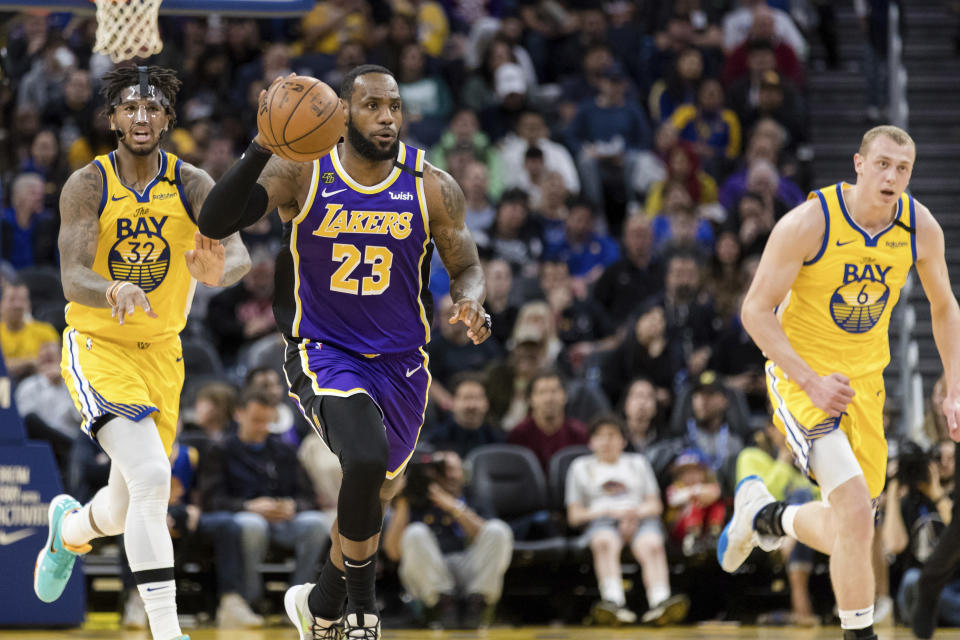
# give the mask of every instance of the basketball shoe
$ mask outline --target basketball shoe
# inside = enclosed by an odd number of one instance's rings
[[[344,627],[342,619],[331,622],[314,617],[310,612],[308,604],[309,595],[315,585],[311,583],[292,586],[286,592],[284,598],[284,604],[287,615],[298,631],[300,640],[343,640]]]
[[[381,628],[379,616],[372,613],[367,613],[360,611],[356,611],[346,614],[345,619],[343,640],[381,640]]]
[[[779,547],[780,539],[774,536],[759,535],[754,528],[754,521],[761,508],[775,500],[758,476],[752,475],[744,478],[738,483],[735,492],[733,517],[723,530],[717,543],[717,558],[722,568],[727,572],[732,573],[740,567],[757,545],[765,551],[771,551]]]
[[[48,511],[49,531],[45,546],[40,551],[37,557],[34,575],[34,591],[39,599],[48,603],[56,601],[61,595],[71,575],[77,556],[89,552],[92,547],[88,544],[77,546],[68,545],[62,540],[61,531],[63,520],[67,514],[80,509],[82,505],[68,494],[57,495],[51,502]]]

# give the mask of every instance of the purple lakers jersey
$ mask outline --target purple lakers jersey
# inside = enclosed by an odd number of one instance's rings
[[[340,162],[336,145],[328,155],[314,161],[309,194],[301,212],[285,226],[285,247],[278,256],[274,310],[280,330],[290,336],[334,345],[362,354],[398,353],[417,349],[429,341],[431,303],[426,281],[429,270],[430,236],[422,174],[425,152],[400,143],[397,161],[389,176],[377,186],[363,186],[350,177]]]

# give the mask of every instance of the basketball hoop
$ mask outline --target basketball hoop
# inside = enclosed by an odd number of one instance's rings
[[[94,51],[109,55],[115,63],[137,57],[144,58],[160,52],[162,47],[158,24],[158,16],[161,0],[90,0],[96,3],[97,30]]]

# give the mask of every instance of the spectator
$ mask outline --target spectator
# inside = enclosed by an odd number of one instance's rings
[[[485,232],[492,226],[495,215],[495,210],[490,197],[489,176],[487,166],[480,162],[472,161],[466,167],[461,185],[464,191],[465,205],[465,222],[469,230],[478,244],[483,245],[489,242]]]
[[[638,306],[640,301],[657,294],[663,289],[663,272],[661,264],[654,258],[652,225],[645,216],[634,214],[625,219],[622,230],[620,259],[608,266],[598,280],[593,291],[593,297],[613,320],[628,318]]]
[[[508,261],[516,272],[531,278],[536,272],[536,264],[543,252],[543,244],[539,228],[529,214],[528,195],[521,190],[514,188],[504,192],[498,205],[493,223],[487,232],[489,245],[480,248],[488,250],[493,257],[500,258]]]
[[[518,315],[518,308],[511,300],[513,277],[509,263],[502,259],[493,259],[486,262],[485,267],[486,298],[484,303],[486,311],[491,314],[492,324],[492,336],[501,346],[505,347],[511,334]]]
[[[740,0],[740,7],[726,14],[723,20],[723,49],[729,54],[750,37],[751,32],[757,33],[753,24],[760,23],[757,27],[760,34],[770,34],[771,30],[768,24],[772,22],[772,36],[792,48],[799,60],[806,60],[808,51],[807,42],[787,12],[769,7],[764,0]]]
[[[549,305],[543,301],[537,300],[526,303],[520,308],[511,338],[507,341],[508,356],[491,365],[486,372],[488,395],[490,400],[492,421],[505,431],[510,431],[527,416],[529,407],[527,393],[529,381],[539,370],[554,366],[562,348],[562,344],[557,336],[555,321]]]
[[[736,225],[739,229],[737,241],[742,248],[743,256],[759,256],[764,248],[775,223],[776,214],[773,207],[775,200],[758,193],[747,192],[740,199],[736,206],[733,219],[737,221]],[[761,176],[761,172],[769,176],[771,167],[761,160],[762,164],[753,173],[755,177]]]
[[[364,43],[367,36],[369,6],[361,0],[333,0],[329,2],[317,3],[310,12],[303,17],[301,23],[304,50],[328,54],[335,54],[348,42]]]
[[[581,104],[568,130],[568,145],[575,151],[583,183],[584,196],[597,205],[605,203],[603,177],[605,171],[617,176],[623,186],[630,185],[637,152],[651,147],[651,133],[644,114],[641,110],[626,100],[627,78],[621,67],[615,63],[605,70],[600,85],[600,92],[594,100]]]
[[[243,390],[261,390],[271,397],[276,411],[276,416],[269,426],[269,432],[274,435],[280,436],[283,441],[295,447],[299,444],[299,437],[295,428],[296,416],[291,407],[287,393],[287,388],[276,369],[270,366],[262,365],[248,370],[244,378]]]
[[[664,180],[667,176],[667,162],[669,153],[678,143],[678,133],[669,120],[660,124],[656,129],[654,136],[653,149],[638,152],[631,183],[632,195],[645,197],[653,184]]]
[[[583,283],[571,278],[567,263],[550,259],[540,263],[540,283],[555,318],[559,338],[567,348],[567,357],[572,370],[580,372],[585,360],[591,353],[613,346],[606,338],[613,333],[613,327],[603,310],[590,303],[582,296],[585,292]]]
[[[509,432],[508,443],[527,447],[536,455],[546,474],[550,459],[554,453],[567,446],[587,443],[588,435],[584,423],[565,416],[566,393],[561,375],[553,370],[545,370],[538,373],[531,378],[527,388],[527,398],[529,405],[529,416]]]
[[[686,425],[686,446],[696,449],[703,455],[708,467],[715,472],[719,471],[743,449],[743,442],[736,428],[741,425],[729,425],[726,417],[729,401],[726,390],[713,371],[705,371],[695,379],[691,396],[692,414]]]
[[[570,76],[582,75],[585,70],[585,60],[592,47],[607,43],[607,18],[603,9],[598,6],[587,6],[584,10],[577,12],[579,27],[574,33],[567,37],[554,49],[548,64],[548,75],[562,80]]]
[[[60,188],[65,182],[68,176],[65,166],[61,159],[60,146],[55,131],[48,129],[42,129],[34,137],[30,147],[30,155],[21,166],[21,173],[35,173],[43,179],[43,208],[49,211],[58,209]]]
[[[332,87],[339,88],[342,84],[343,79],[350,70],[365,63],[367,55],[364,43],[354,41],[350,41],[342,44],[339,50],[336,54],[336,66],[325,73],[316,76]]]
[[[739,119],[733,111],[724,107],[724,91],[719,81],[708,77],[700,85],[695,105],[683,105],[677,108],[671,117],[671,123],[679,131],[680,138],[693,144],[705,170],[715,177],[721,177],[727,165],[738,157],[741,151],[741,128]]]
[[[626,382],[638,376],[648,376],[656,388],[656,399],[665,407],[670,406],[675,379],[681,365],[681,346],[670,340],[667,333],[664,308],[658,298],[650,298],[639,308],[621,348],[608,352],[603,364],[602,382],[604,390],[614,405],[619,404],[624,397]]]
[[[464,372],[454,376],[451,382],[452,404],[450,413],[426,438],[436,449],[453,451],[462,458],[466,457],[471,450],[479,446],[498,443],[504,440],[503,432],[492,427],[487,421],[489,404],[482,374],[470,372]]]
[[[79,427],[82,421],[61,374],[61,358],[60,341],[42,342],[36,360],[36,373],[25,378],[15,388],[15,398],[17,409],[24,420],[28,438],[49,441],[57,458],[58,468],[65,472],[68,467],[70,455],[74,440],[81,434]]]
[[[199,474],[198,484],[204,513],[200,526],[217,536],[220,528],[236,525],[241,528],[243,585],[243,595],[247,602],[258,603],[264,590],[258,568],[271,544],[296,553],[296,564],[291,580],[292,584],[306,583],[316,575],[324,546],[329,536],[331,518],[314,510],[315,502],[309,481],[296,458],[296,450],[269,434],[269,426],[276,418],[272,397],[260,390],[248,390],[240,400],[235,415],[238,426],[237,432],[209,450]]]
[[[514,132],[505,137],[501,145],[504,168],[505,185],[508,187],[517,186],[523,175],[525,154],[528,147],[534,144],[543,151],[545,170],[558,172],[563,178],[567,191],[571,194],[579,194],[581,187],[576,165],[569,151],[564,146],[549,139],[549,130],[542,115],[534,111],[527,111],[519,115]]]
[[[665,185],[669,182],[679,182],[684,185],[694,204],[699,205],[707,205],[717,202],[717,183],[710,175],[700,169],[700,163],[697,154],[689,144],[679,143],[666,153],[666,175],[664,180],[652,183],[647,190],[645,208],[648,215],[655,215],[663,209]]]
[[[658,79],[652,86],[649,97],[649,112],[654,123],[659,124],[668,121],[678,106],[686,104],[695,104],[697,89],[703,77],[704,65],[703,55],[698,49],[691,47],[681,52],[677,57],[675,63],[671,69],[667,78]]]
[[[40,356],[43,346],[48,343],[59,345],[60,339],[55,328],[50,324],[34,320],[31,316],[30,293],[27,285],[9,281],[3,288],[0,298],[0,348],[3,354],[9,376],[16,381],[36,372],[40,362]]]
[[[778,39],[773,31],[774,21],[763,18],[754,22],[748,39],[734,49],[725,57],[722,78],[724,85],[730,87],[746,76],[769,70],[774,70],[789,80],[794,86],[801,87],[805,84],[803,66],[790,46]]]
[[[76,57],[59,37],[51,37],[45,42],[41,55],[33,63],[19,85],[17,93],[17,109],[27,109],[32,111],[39,117],[48,106],[56,102],[62,95],[62,88],[76,64]]]
[[[44,208],[44,179],[36,173],[22,173],[13,180],[11,191],[11,206],[5,209],[0,224],[0,258],[8,262],[16,269],[41,265],[57,265],[57,244],[58,222],[54,215]]]
[[[49,14],[45,11],[36,10],[23,12],[18,15],[19,25],[14,25],[8,45],[8,55],[10,63],[8,71],[11,78],[16,82],[20,81],[30,69],[34,61],[41,55],[50,36],[50,30],[47,23],[47,18]]]
[[[480,130],[479,121],[475,112],[468,109],[461,109],[454,113],[447,128],[436,145],[430,151],[430,162],[439,169],[448,170],[447,155],[455,149],[466,147],[472,149],[474,161],[480,163],[486,169],[483,196],[489,207],[489,201],[498,199],[504,188],[504,175],[503,162],[500,154],[486,133]],[[485,224],[470,225],[471,195],[467,194],[467,174],[461,182],[468,202],[468,225],[472,232],[482,228]],[[474,205],[479,199],[480,193],[474,193]]]
[[[394,0],[391,7],[395,13],[408,16],[415,20],[419,44],[428,55],[438,57],[443,53],[445,44],[450,30],[446,13],[441,3],[435,0]]]
[[[585,285],[590,286],[599,279],[605,268],[619,259],[619,250],[615,241],[605,233],[598,231],[592,205],[584,199],[577,199],[569,203],[565,227],[565,236],[560,246],[548,247],[548,251],[554,259],[564,260],[572,277],[582,280]]]
[[[660,414],[655,386],[649,379],[641,377],[634,379],[627,385],[623,403],[623,413],[625,420],[625,433],[627,440],[627,451],[644,454],[652,444],[659,440],[666,429]]]
[[[666,489],[668,512],[666,519],[673,541],[679,544],[684,557],[703,556],[716,546],[726,518],[726,506],[721,497],[721,489],[715,473],[709,468],[706,458],[697,449],[686,449],[680,453],[671,465],[672,482]]]
[[[712,351],[711,346],[715,340],[720,323],[716,315],[711,297],[703,290],[699,263],[695,254],[679,252],[668,258],[665,280],[665,287],[662,304],[664,309],[669,340],[681,348],[687,370],[691,376],[696,376],[704,370]]]
[[[766,71],[761,75],[756,93],[751,92],[749,101],[744,110],[737,112],[743,127],[748,130],[761,118],[772,118],[787,130],[794,144],[807,141],[805,118],[801,107],[800,98],[791,84],[774,71]]]
[[[787,445],[785,436],[768,420],[763,431],[758,433],[757,445],[744,448],[737,456],[736,467],[736,482],[752,475],[759,476],[775,498],[793,504],[801,504],[812,501],[820,493],[806,476],[795,467],[793,455]],[[806,626],[816,621],[811,601],[809,582],[812,569],[813,551],[801,543],[788,544],[781,549],[781,553],[787,560],[787,573],[790,589],[793,623]]]
[[[541,230],[542,237],[546,247],[553,247],[563,243],[566,235],[566,221],[569,213],[568,206],[576,197],[569,196],[561,176],[558,172],[545,170],[541,183],[541,195],[539,208],[534,211]],[[527,151],[530,152],[538,147],[532,147]]]
[[[464,475],[460,457],[454,451],[440,451],[430,456],[431,462],[443,463],[442,475],[421,480],[415,459],[408,468],[406,490],[395,500],[394,509],[383,535],[383,548],[388,557],[399,564],[399,576],[404,588],[412,598],[423,603],[427,610],[427,620],[433,627],[477,629],[489,626],[503,587],[503,578],[512,558],[513,534],[509,526],[501,520],[483,517],[490,510],[464,500]],[[462,602],[463,612],[458,621],[456,610],[458,602]]]
[[[439,335],[434,334],[427,348],[430,359],[430,370],[432,377],[430,396],[443,410],[449,410],[452,405],[452,395],[447,389],[453,375],[463,371],[479,371],[501,354],[500,347],[495,341],[486,341],[476,346],[467,335],[467,327],[461,323],[454,324],[448,323],[453,307],[453,301],[448,293],[440,299],[437,308]]]
[[[532,144],[526,151],[524,155],[524,175],[518,187],[528,193],[530,198],[530,208],[537,213],[544,209],[543,200],[547,172],[545,167],[543,151],[537,146]]]
[[[719,194],[719,201],[728,212],[734,211],[739,200],[747,191],[747,177],[749,169],[756,161],[763,160],[777,166],[779,156],[787,140],[787,132],[779,123],[769,118],[764,118],[756,122],[751,132],[743,162],[738,170],[733,173],[723,182]],[[791,209],[806,200],[803,192],[790,178],[780,175],[777,183],[775,195]]]
[[[572,120],[578,105],[595,99],[599,93],[604,74],[607,68],[614,64],[615,59],[608,44],[600,42],[590,45],[585,51],[582,58],[582,71],[578,73],[572,73],[566,72],[561,81],[561,101],[559,106],[560,126],[567,124]]]
[[[82,69],[76,69],[70,75],[63,89],[63,96],[47,107],[43,117],[43,124],[59,132],[59,145],[71,171],[78,169],[92,159],[94,155],[91,146],[94,135],[95,110],[91,75],[89,71]]]
[[[275,323],[272,307],[274,287],[274,259],[264,251],[253,255],[251,269],[238,284],[217,294],[210,300],[207,312],[206,323],[218,352],[225,362],[233,363],[241,347],[275,331]]]
[[[494,73],[494,91],[497,102],[484,108],[480,113],[482,127],[493,139],[498,140],[515,128],[519,118],[525,110],[529,108],[530,100],[530,90],[522,68],[512,61],[499,66]]]
[[[404,116],[404,124],[415,138],[427,146],[431,146],[439,140],[446,126],[452,107],[452,100],[449,89],[441,78],[427,73],[425,54],[418,43],[409,43],[402,48],[399,68],[397,74],[398,87],[403,100]]]
[[[615,417],[603,417],[592,422],[589,431],[589,444],[592,454],[573,461],[567,474],[565,496],[568,524],[573,527],[588,525],[581,538],[591,549],[601,600],[591,609],[594,622],[604,625],[633,624],[638,616],[626,606],[620,560],[622,547],[626,544],[640,565],[649,608],[642,618],[643,622],[659,625],[676,624],[685,618],[690,602],[685,596],[671,596],[663,529],[660,518],[663,509],[659,487],[650,464],[640,453],[623,453],[627,443],[622,426]]]
[[[225,382],[213,381],[205,384],[197,390],[193,411],[192,422],[185,424],[185,433],[191,435],[191,442],[200,444],[200,450],[203,454],[209,445],[221,443],[234,431],[232,420],[236,408],[237,392],[233,386]]]
[[[713,293],[716,313],[725,322],[738,311],[737,305],[743,293],[745,293],[741,263],[741,246],[736,234],[732,231],[725,231],[718,236],[715,253],[710,259],[706,281],[706,288]]]

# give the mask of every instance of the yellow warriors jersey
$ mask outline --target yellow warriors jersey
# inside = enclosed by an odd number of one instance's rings
[[[812,192],[807,199],[819,198],[825,220],[824,238],[816,256],[803,264],[789,294],[777,309],[782,326],[793,348],[820,375],[839,372],[854,378],[879,374],[889,362],[888,327],[892,310],[898,301],[901,289],[916,258],[915,200],[905,193],[901,196],[893,222],[873,237],[853,221],[842,194],[850,185],[841,183]]]
[[[124,342],[158,342],[177,336],[185,325],[196,283],[186,267],[185,252],[194,249],[197,225],[180,179],[182,161],[172,154],[161,150],[159,173],[141,194],[120,182],[115,151],[95,158],[94,164],[101,173],[103,187],[99,207],[100,226],[97,250],[92,269],[106,279],[132,282],[144,291],[157,318],[149,318],[140,307],[120,325],[109,308],[94,308],[74,303],[67,304],[66,322],[83,334]]]

